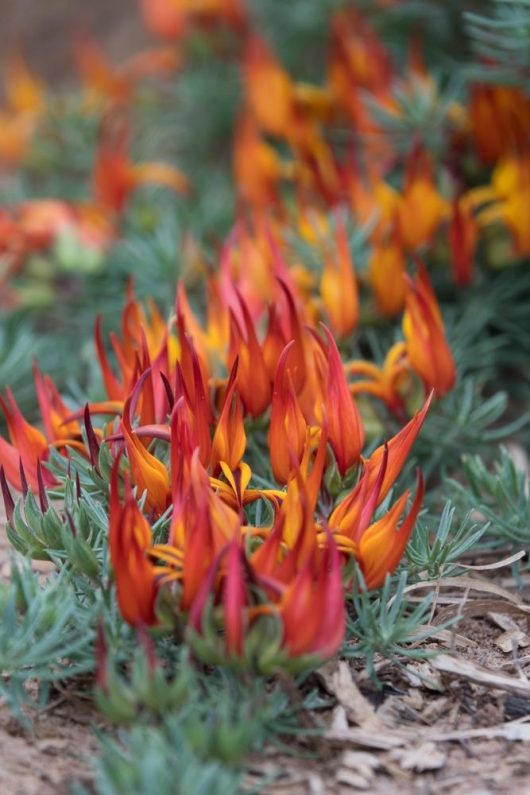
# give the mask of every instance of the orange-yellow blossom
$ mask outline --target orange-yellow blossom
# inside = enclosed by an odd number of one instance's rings
[[[325,252],[324,268],[320,283],[320,292],[325,309],[329,317],[331,329],[340,337],[348,336],[357,327],[359,312],[359,301],[358,290],[353,263],[349,249],[345,225],[343,220],[340,216],[337,220],[337,229],[334,250]]]
[[[221,467],[221,462],[225,462],[231,471],[237,469],[245,452],[246,442],[246,435],[243,422],[243,411],[241,401],[236,389],[238,366],[239,361],[236,357],[226,388],[223,406],[216,426],[212,442],[210,463],[212,474],[217,475]]]
[[[449,242],[451,253],[451,265],[454,279],[458,286],[464,287],[470,284],[473,278],[473,269],[475,250],[478,240],[478,224],[473,214],[472,199],[472,192],[466,196],[454,199],[449,230]]]
[[[110,558],[115,577],[118,602],[123,618],[133,626],[156,624],[155,605],[158,587],[155,566],[148,560],[147,553],[152,543],[151,528],[139,509],[127,478],[125,482],[125,493],[124,504],[120,502],[118,491],[118,481],[119,459],[114,464],[111,477],[110,490],[109,539]]]
[[[294,87],[290,77],[286,71],[277,60],[264,40],[254,35],[247,40],[243,70],[247,101],[251,111],[261,128],[267,133],[279,136],[288,136],[294,124]]]
[[[418,274],[414,280],[409,278],[406,302],[406,309],[403,319],[403,331],[406,341],[408,358],[411,366],[421,378],[427,391],[434,390],[438,397],[442,397],[453,388],[456,378],[456,369],[453,357],[446,338],[442,316],[425,267],[418,262]]]
[[[288,357],[295,352],[295,344],[292,340],[284,349],[278,361],[273,388],[272,397],[270,426],[268,439],[272,469],[275,479],[282,484],[287,482],[291,473],[301,459],[305,441],[307,425],[297,399],[293,385],[290,371],[287,367]]]
[[[170,483],[168,473],[163,463],[148,451],[134,432],[131,420],[133,395],[125,401],[121,425],[129,460],[132,480],[138,489],[139,495],[146,494],[145,506],[148,511],[160,516],[168,507],[170,496]],[[148,374],[144,373],[135,388],[135,392],[139,392]]]
[[[433,180],[431,163],[426,152],[419,150],[414,150],[410,156],[405,174],[405,183],[398,207],[398,221],[400,237],[406,250],[413,251],[430,242],[442,221],[449,215],[450,205],[439,193]]]
[[[530,255],[530,229],[529,216],[530,196],[530,154],[518,157],[507,157],[499,162],[493,172],[491,187],[478,188],[470,192],[469,196],[471,201],[476,205],[488,202],[487,206],[480,210],[477,221],[482,228],[495,223],[502,223],[508,228],[512,235],[517,253],[522,256]]]
[[[409,365],[407,357],[407,349],[405,342],[397,342],[389,350],[386,356],[382,367],[379,367],[372,362],[361,360],[353,360],[345,365],[346,374],[361,377],[349,385],[352,395],[363,394],[370,394],[383,400],[388,406],[391,411],[400,417],[404,412],[403,400],[401,393],[401,388],[408,380]]]
[[[337,346],[330,331],[324,325],[323,327],[327,340],[326,356],[327,360],[327,372],[325,386],[324,407],[327,426],[328,439],[335,456],[340,474],[344,476],[349,469],[359,461],[360,455],[364,442],[364,429],[360,415],[346,380],[344,369]]]
[[[368,275],[371,287],[375,296],[377,307],[383,314],[392,317],[402,311],[405,302],[406,288],[405,280],[406,264],[403,248],[396,228],[385,239],[375,244],[368,264]]]

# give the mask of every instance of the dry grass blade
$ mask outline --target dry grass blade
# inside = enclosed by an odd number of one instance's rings
[[[417,590],[428,588],[434,588],[438,589],[443,588],[462,589],[490,593],[515,604],[520,604],[519,598],[506,589],[500,586],[485,580],[464,575],[462,576],[441,578],[436,580],[421,581],[410,585],[404,589],[404,593],[410,593]],[[390,606],[395,598],[395,596],[389,602]]]
[[[455,647],[468,648],[477,646],[476,641],[447,629],[440,629],[436,630],[436,624],[422,624],[417,627],[415,632],[411,634],[411,640],[414,640],[415,635],[422,639],[428,631],[430,639],[437,640],[452,648]],[[441,621],[438,623],[444,623]]]
[[[515,694],[522,697],[530,698],[530,682],[522,678],[516,678],[500,672],[487,669],[471,661],[455,656],[442,654],[432,659],[431,664],[434,668],[444,674],[466,680],[482,686],[497,690],[501,690]]]
[[[426,736],[431,740],[435,742],[446,742],[477,739],[482,738],[487,739],[502,738],[512,742],[526,742],[530,741],[530,724],[519,721],[515,721],[507,723],[501,724],[496,726],[473,729],[457,730],[449,732],[428,732]]]
[[[333,729],[328,730],[324,735],[327,740],[350,746],[366,748],[377,750],[385,751],[406,745],[408,740],[408,736],[396,731],[369,731],[359,728],[350,728],[341,730]]]
[[[490,564],[475,565],[465,564],[461,564],[463,569],[478,571],[487,571],[494,570],[506,567],[522,559],[526,554],[526,550],[520,550],[520,551],[508,557]]]
[[[441,625],[448,621],[457,615],[461,618],[483,617],[491,612],[519,615],[520,616],[530,616],[530,606],[520,603],[507,603],[501,600],[491,599],[475,599],[469,601],[464,604],[460,602],[446,606],[438,611],[434,621],[435,625]]]

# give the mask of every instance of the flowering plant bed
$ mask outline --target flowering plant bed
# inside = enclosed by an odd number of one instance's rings
[[[0,483],[5,511],[0,594],[0,728],[13,751],[5,771],[10,791],[30,793],[39,785],[82,793],[174,793],[389,791],[400,785],[473,791],[479,772],[484,787],[524,777],[530,691],[526,677],[529,498],[526,447],[528,436],[530,99],[526,91],[527,55],[517,36],[528,15],[525,3],[492,3],[487,17],[453,2],[423,10],[414,2],[291,5],[215,0],[209,3],[143,0],[138,8],[155,43],[115,64],[86,29],[73,35],[77,85],[49,90],[20,52],[7,59],[0,160],[5,170],[0,211],[0,332],[6,352],[0,364]],[[20,749],[29,749],[37,774],[20,768]],[[46,779],[42,759],[51,752],[63,755]],[[63,740],[75,723],[78,749]],[[492,758],[478,770],[474,756]]]

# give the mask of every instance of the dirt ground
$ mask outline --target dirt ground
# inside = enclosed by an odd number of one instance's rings
[[[383,795],[399,792],[421,795],[443,795],[456,792],[460,795],[529,794],[530,790],[530,631],[528,626],[530,582],[527,593],[517,594],[510,588],[509,567],[485,570],[454,579],[454,587],[440,588],[433,623],[441,622],[454,612],[463,617],[455,631],[441,630],[435,641],[421,647],[443,652],[434,658],[399,666],[383,660],[375,663],[382,688],[375,687],[360,661],[327,663],[307,684],[311,687],[318,685],[333,705],[324,715],[303,715],[308,728],[324,723],[324,735],[299,740],[291,755],[280,755],[275,747],[253,761],[247,782],[252,788],[265,778],[272,782],[264,792],[270,795],[350,795],[359,791]],[[75,684],[71,691],[54,693],[45,711],[33,717],[33,730],[24,731],[4,706],[0,706],[0,795],[69,795],[73,780],[91,786],[90,756],[97,750],[93,730],[99,718],[84,695],[75,692]],[[0,530],[0,577],[9,576],[9,548],[4,532]]]

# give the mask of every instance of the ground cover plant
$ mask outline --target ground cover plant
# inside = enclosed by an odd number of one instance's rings
[[[479,774],[485,787],[524,780],[530,697],[527,668],[529,498],[527,461],[530,328],[530,98],[527,91],[529,10],[527,0],[473,2],[277,2],[144,0],[138,5],[153,45],[114,64],[89,30],[73,34],[74,85],[47,87],[19,50],[7,57],[0,140],[1,388],[0,483],[5,511],[6,551],[0,593],[0,683],[5,735],[38,757],[44,724],[55,727],[51,747],[67,753],[56,776],[42,773],[40,784],[79,794],[394,791],[397,786],[473,791]],[[6,786],[24,792],[23,773],[6,765]],[[80,715],[79,747],[60,744]]]

